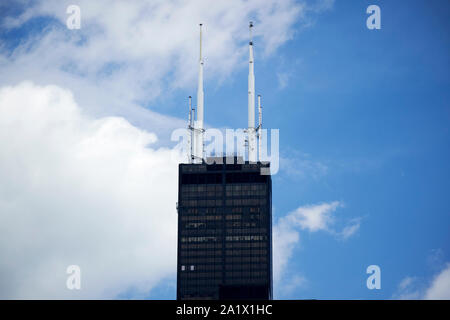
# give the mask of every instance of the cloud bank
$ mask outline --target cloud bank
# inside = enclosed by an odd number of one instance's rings
[[[173,274],[176,256],[176,222],[177,158],[171,150],[163,148],[155,149],[147,147],[156,141],[156,135],[134,127],[123,118],[113,117],[94,119],[84,116],[70,92],[55,86],[42,87],[26,82],[14,87],[5,87],[0,90],[0,184],[0,298],[113,298],[126,289],[132,289],[139,294],[147,293],[161,279]],[[77,292],[65,289],[66,267],[73,264],[80,265],[82,272],[82,290]]]
[[[41,32],[29,32],[13,50],[0,45],[0,85],[16,84],[26,79],[41,85],[54,84],[71,88],[83,108],[96,115],[120,114],[133,121],[142,121],[142,111],[139,106],[149,106],[154,112],[166,114],[166,110],[155,101],[162,96],[168,96],[176,90],[188,88],[194,92],[196,85],[198,50],[198,23],[204,23],[203,48],[205,59],[205,75],[207,83],[220,83],[236,70],[245,67],[247,59],[248,21],[253,20],[257,26],[254,35],[259,47],[258,52],[262,55],[270,55],[293,36],[294,30],[293,25],[305,10],[303,4],[290,0],[272,0],[262,3],[258,0],[242,1],[215,0],[213,5],[208,1],[97,1],[81,0],[76,3],[81,9],[81,30],[69,30],[66,26],[67,14],[66,9],[73,1],[49,0],[28,2],[20,15],[3,17],[0,27],[7,31],[19,30],[28,26],[38,18],[43,19]],[[154,127],[154,115],[146,117],[145,128]],[[164,124],[171,127],[170,120]]]

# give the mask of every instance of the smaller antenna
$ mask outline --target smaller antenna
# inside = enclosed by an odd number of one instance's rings
[[[193,120],[192,109],[192,97],[190,96],[188,97],[189,105],[188,120],[187,135],[188,133],[187,142],[187,147],[188,163],[192,163],[192,144],[193,128],[192,124]]]
[[[262,110],[261,99],[261,95],[258,95],[258,110],[259,116],[258,135],[258,144],[259,144],[258,148],[259,153],[258,155],[259,161],[262,161],[262,120]]]
[[[192,125],[192,97],[190,96],[188,97],[189,103],[189,115],[188,120],[189,118],[188,125],[190,128]]]
[[[252,33],[253,23],[251,20],[249,23],[249,36],[250,42],[249,42],[251,46],[253,44],[252,37]]]

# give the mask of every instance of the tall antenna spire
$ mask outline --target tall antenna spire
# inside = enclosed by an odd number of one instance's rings
[[[248,154],[250,162],[256,162],[256,143],[255,120],[255,87],[254,66],[253,51],[252,30],[253,24],[251,21],[249,24],[249,32],[250,36],[249,47],[249,64],[248,87]]]
[[[194,159],[195,163],[201,163],[203,158],[203,135],[204,131],[203,127],[204,109],[204,103],[203,80],[203,69],[202,46],[202,24],[199,24],[200,28],[200,41],[199,64],[199,75],[198,79],[197,102],[197,116],[195,124],[194,133]]]

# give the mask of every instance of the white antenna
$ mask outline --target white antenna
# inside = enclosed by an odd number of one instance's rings
[[[202,24],[200,24],[200,44],[199,67],[198,89],[197,92],[197,114],[196,121],[194,127],[194,163],[202,163],[203,155],[203,135],[204,131],[203,127],[204,109],[204,103],[203,80],[203,70],[202,47]]]
[[[250,41],[249,44],[249,64],[248,87],[248,154],[250,162],[256,162],[256,148],[255,119],[255,96],[254,98],[255,90],[254,63],[253,58],[253,53],[252,30],[253,24],[251,21],[249,24]]]
[[[262,110],[261,99],[261,95],[258,95],[258,110],[259,116],[258,135],[258,144],[259,142],[258,149],[259,152],[258,157],[259,161],[262,161],[262,120]]]
[[[194,114],[195,109],[193,108],[192,107],[192,97],[190,96],[188,97],[189,101],[189,125],[192,129],[193,126]]]
[[[190,95],[188,99],[189,101],[189,109],[188,118],[187,135],[188,133],[187,140],[187,149],[188,159],[188,163],[192,163],[193,154],[192,151],[193,126],[192,125],[193,118],[192,105],[192,98]]]

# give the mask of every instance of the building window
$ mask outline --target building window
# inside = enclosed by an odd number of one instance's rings
[[[190,266],[190,271],[194,271],[195,270],[195,266],[193,265]]]
[[[181,267],[181,271],[185,271],[185,265],[182,265]]]

